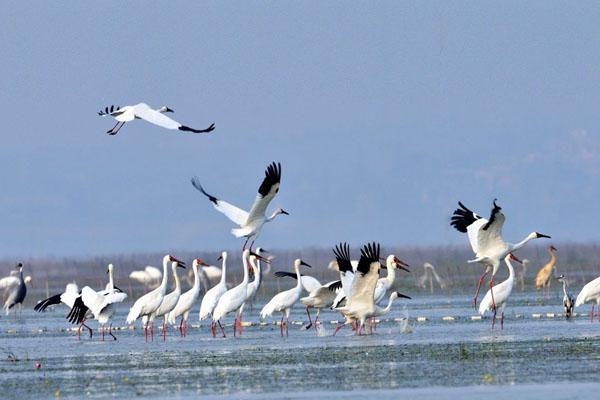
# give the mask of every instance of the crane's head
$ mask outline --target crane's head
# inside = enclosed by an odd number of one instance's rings
[[[559,281],[562,282],[566,279],[565,278],[564,274],[562,274],[557,277],[555,278]]]
[[[202,260],[198,258],[197,258],[193,260],[193,262],[192,266],[197,268],[199,266],[210,266],[207,264]]]
[[[518,262],[520,264],[522,264],[522,261],[516,257],[513,253],[509,253],[506,257],[505,259],[508,261],[508,260],[512,260]]]
[[[411,297],[403,294],[397,291],[392,293],[392,296],[394,296],[394,300],[396,298],[402,298],[411,299]]]
[[[16,267],[20,270],[18,271],[22,271],[23,267],[23,263],[21,262],[19,262]]]
[[[289,215],[289,213],[283,209],[282,208],[278,208],[277,210],[276,208],[275,214],[278,215],[280,214]]]
[[[393,267],[409,272],[411,271],[408,269],[409,265],[403,261],[401,260],[396,256],[392,254],[391,254],[385,259],[382,257],[380,257],[380,260],[385,262],[386,266],[389,267]],[[382,267],[383,269],[383,264]]]
[[[171,255],[166,255],[165,258],[166,259],[171,262],[175,262],[179,264],[177,265],[185,269],[185,263],[181,261],[175,257]]]
[[[163,106],[157,110],[162,113],[164,113],[170,112],[171,113],[175,113],[173,112],[175,111],[170,108],[166,106]]]
[[[218,256],[217,261],[224,260],[228,259],[227,258],[227,252],[225,251],[223,251],[219,257]]]
[[[111,263],[109,263],[107,269],[107,274],[111,273],[113,270],[113,264]]]
[[[301,259],[296,259],[294,262],[295,267],[298,268],[303,265],[308,267],[311,268],[312,268],[312,266],[305,262]]]
[[[551,238],[551,236],[547,235],[537,232],[533,232],[529,235],[532,239],[543,238]]]

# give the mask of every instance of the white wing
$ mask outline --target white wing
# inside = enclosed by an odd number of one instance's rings
[[[20,279],[14,276],[9,276],[1,279],[0,280],[0,289],[7,289],[11,288],[20,284]]]
[[[257,195],[248,217],[248,222],[258,219],[264,218],[266,209],[271,201],[279,191],[281,176],[281,165],[274,162],[268,166],[265,172],[265,177],[259,188]]]
[[[90,287],[87,286],[82,289],[82,295],[81,293],[82,300],[85,306],[93,313],[95,318],[97,318],[102,310],[106,305],[105,299],[103,295],[99,294]]]
[[[311,293],[317,290],[322,287],[322,286],[316,278],[309,276],[302,275],[301,278],[302,285],[307,292]]]
[[[200,183],[199,179],[197,177],[193,177],[191,181],[194,187],[206,196],[207,196],[215,208],[217,210],[222,213],[226,216],[233,222],[240,226],[244,226],[248,220],[249,213],[225,201],[219,199],[207,193],[203,188]]]
[[[495,205],[490,220],[485,225],[481,226],[477,235],[477,248],[479,252],[488,253],[490,249],[497,248],[497,249],[504,248],[506,245],[502,237],[502,228],[505,221],[505,217],[498,206]]]
[[[146,266],[144,270],[152,280],[156,280],[157,281],[162,279],[162,271],[154,266],[148,266],[150,265]]]
[[[477,254],[479,250],[479,234],[482,227],[488,223],[487,219],[483,218],[477,220],[467,227],[467,233],[469,241],[472,247],[474,253]]]
[[[134,110],[135,116],[153,124],[160,126],[167,129],[178,129],[183,125],[166,116],[162,113],[151,108],[145,103],[140,103],[134,106]]]
[[[61,302],[68,306],[70,308],[72,308],[76,299],[79,297],[79,290],[77,284],[73,283],[70,283],[66,285],[66,287],[65,292],[60,295],[60,298]]]

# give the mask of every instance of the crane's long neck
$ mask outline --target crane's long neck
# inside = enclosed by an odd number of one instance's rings
[[[195,290],[199,288],[200,283],[200,279],[198,271],[198,267],[197,265],[193,265],[194,280],[193,287],[191,287]]]
[[[221,272],[220,285],[224,285],[226,283],[226,279],[227,255],[223,255],[222,260],[222,267]]]
[[[178,278],[177,267],[175,264],[173,267],[173,274],[175,282],[175,291],[179,291],[181,290],[179,276]]]
[[[563,278],[562,283],[564,296],[566,297],[568,296],[567,291],[567,284],[565,280]]]
[[[397,296],[395,293],[392,293],[389,298],[387,306],[384,308],[378,308],[378,309],[375,316],[383,315],[389,312],[391,309],[394,299],[398,297]]]
[[[507,259],[506,264],[509,271],[509,276],[507,279],[507,281],[511,283],[511,286],[514,279],[514,270],[512,264]]]
[[[296,288],[302,290],[303,285],[302,284],[301,278],[300,267],[299,265],[295,265],[295,270],[297,277],[297,284]]]
[[[114,288],[113,273],[112,269],[113,268],[109,269],[109,292],[112,293],[114,292]]]
[[[386,281],[388,288],[392,286],[394,283],[396,274],[396,270],[394,262],[387,262],[387,270]]]
[[[549,263],[553,268],[556,263],[556,256],[555,252],[551,249],[549,249],[550,259]]]
[[[169,261],[167,257],[163,261],[163,274],[161,283],[160,287],[160,291],[164,294],[166,291],[168,276],[168,263]]]
[[[257,286],[257,290],[260,285],[261,281],[261,276],[260,261],[257,259],[254,260],[256,261],[250,260],[250,263],[254,273],[254,279],[253,284]]]
[[[248,270],[248,260],[246,256],[244,254],[243,259],[243,279],[242,283],[245,284],[247,284],[249,279]]]
[[[513,244],[509,246],[510,252],[514,251],[519,249],[529,242],[531,240],[535,238],[535,236],[531,235],[529,235],[526,237],[521,241],[515,244]]]
[[[270,222],[274,220],[277,216],[280,213],[277,210],[273,212],[270,217],[266,218],[265,222]]]

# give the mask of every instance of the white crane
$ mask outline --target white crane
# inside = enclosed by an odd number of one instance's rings
[[[241,209],[225,201],[208,194],[200,184],[199,178],[193,177],[191,181],[194,187],[206,196],[216,209],[227,216],[233,222],[240,226],[231,230],[232,234],[237,237],[245,237],[246,240],[242,249],[244,251],[249,239],[253,238],[250,247],[251,251],[254,243],[265,223],[273,221],[278,215],[282,214],[289,215],[286,211],[281,208],[277,208],[268,218],[266,215],[266,210],[269,204],[278,192],[280,187],[281,173],[281,164],[274,162],[267,167],[265,173],[265,177],[258,190],[258,193],[250,212]]]
[[[138,282],[144,285],[146,289],[153,289],[159,286],[162,279],[162,274],[161,270],[153,266],[147,265],[144,270],[139,270],[133,271],[129,274],[129,278]]]
[[[237,314],[238,328],[240,335],[242,334],[242,318],[245,305],[253,300],[260,287],[262,281],[262,277],[261,260],[254,256],[255,255],[250,255],[249,262],[253,272],[254,278],[251,282],[249,282],[247,287],[246,294],[246,298],[240,307]],[[267,251],[258,246],[256,254],[260,255],[267,252]],[[265,259],[265,261],[268,265],[269,261]]]
[[[563,304],[565,312],[565,316],[568,320],[572,316],[573,310],[575,303],[575,299],[571,293],[567,289],[567,284],[566,277],[562,274],[555,279],[562,283],[563,289]]]
[[[265,319],[266,317],[270,316],[275,312],[282,312],[282,317],[280,323],[280,335],[283,336],[283,321],[285,317],[286,335],[287,337],[289,334],[289,315],[292,307],[299,299],[302,293],[303,288],[302,277],[300,271],[300,266],[303,265],[310,268],[311,266],[299,258],[294,261],[294,267],[297,279],[297,285],[293,288],[276,294],[263,308],[260,313],[261,319]]]
[[[212,318],[213,312],[220,298],[227,290],[226,278],[227,260],[228,253],[224,250],[219,258],[222,262],[222,275],[219,283],[207,291],[202,300],[199,313],[199,318],[201,321],[208,318]],[[216,321],[213,320],[211,324],[211,331],[214,338],[216,335]]]
[[[434,292],[433,282],[434,278],[441,289],[447,288],[447,282],[439,276],[435,269],[434,265],[426,261],[423,265],[424,271],[422,275],[418,279],[418,286],[423,289],[425,289],[428,283],[431,294]]]
[[[90,310],[94,317],[99,323],[99,329],[101,333],[103,342],[105,334],[105,324],[110,321],[116,310],[117,304],[122,302],[127,298],[127,294],[120,291],[115,288],[113,278],[113,264],[109,264],[107,270],[109,277],[108,285],[104,291],[97,292],[88,286],[83,287],[81,293],[81,297],[76,299],[75,303],[80,299],[84,306]],[[116,337],[112,334],[112,321],[109,326],[108,334],[116,341]],[[74,303],[72,311],[77,307]]]
[[[179,328],[180,334],[182,336],[186,336],[187,332],[187,322],[190,311],[199,296],[200,290],[200,281],[198,267],[201,266],[209,266],[199,258],[193,260],[192,267],[194,277],[193,286],[187,291],[181,294],[176,305],[168,315],[168,322],[175,325],[177,317],[181,316],[181,320]]]
[[[366,321],[375,310],[374,293],[379,277],[379,271],[381,267],[380,260],[380,245],[376,243],[370,243],[361,248],[361,255],[352,284],[349,295],[347,295],[345,306],[334,308],[341,313],[347,318],[345,322],[336,328],[334,335],[345,326],[355,321],[359,324],[356,334],[361,334],[363,328]],[[337,247],[334,251],[338,264],[345,265],[350,264],[349,251],[349,247],[345,244]]]
[[[17,267],[18,271],[16,276],[13,275],[0,279],[0,288],[5,290],[4,298],[5,297],[4,309],[6,310],[6,315],[8,315],[11,308],[18,304],[20,309],[22,308],[22,303],[27,295],[27,289],[22,270],[23,270],[23,263],[18,262]]]
[[[183,132],[206,133],[213,131],[215,128],[214,122],[208,128],[201,130],[194,129],[186,126],[162,114],[168,112],[173,113],[174,111],[168,107],[164,106],[155,110],[145,103],[139,103],[135,105],[120,107],[112,105],[98,112],[101,117],[109,116],[113,117],[118,123],[106,133],[110,135],[116,135],[126,122],[132,121],[136,119],[141,119],[164,128],[172,130],[179,130]]]
[[[301,280],[302,286],[309,294],[308,296],[299,298],[300,302],[306,306],[306,310],[309,322],[305,327],[305,329],[310,329],[313,325],[317,326],[321,308],[331,307],[336,297],[337,292],[341,289],[341,282],[340,280],[328,282],[324,286],[314,277],[301,274]],[[273,274],[277,277],[290,277],[297,280],[297,274],[285,271],[278,271]],[[317,314],[313,323],[310,313],[310,308],[317,308]]]
[[[335,263],[340,274],[341,290],[338,290],[337,294],[332,305],[334,309],[339,307],[341,302],[346,299],[351,295],[352,283],[354,279],[355,271],[358,265],[358,260],[355,267],[350,259],[350,249],[348,244],[344,242],[336,246],[333,251],[336,258]]]
[[[212,319],[213,335],[215,335],[216,325],[217,323],[221,329],[223,337],[225,337],[225,332],[220,320],[225,317],[228,313],[236,311],[240,308],[246,298],[249,277],[248,270],[248,258],[251,253],[249,249],[245,249],[242,254],[243,270],[243,279],[241,283],[233,288],[228,290],[224,293],[220,297],[212,313]],[[236,336],[238,324],[237,313],[233,324],[234,331],[234,336]]]
[[[509,271],[509,275],[507,279],[489,289],[479,305],[479,314],[484,315],[487,310],[492,311],[493,312],[492,323],[492,329],[494,329],[498,307],[500,307],[501,319],[501,329],[503,329],[505,306],[514,286],[515,276],[513,267],[510,261],[511,259],[521,264],[521,261],[511,253],[510,253],[505,256],[504,260]]]
[[[386,295],[387,291],[391,289],[395,281],[396,273],[396,269],[400,269],[405,271],[410,272],[408,264],[401,260],[397,256],[390,254],[386,259],[386,267],[387,273],[386,277],[380,278],[378,280],[375,288],[374,297],[375,304],[379,304],[383,300]]]
[[[531,240],[539,238],[550,238],[550,236],[536,232],[532,232],[521,241],[515,244],[505,242],[502,236],[502,228],[506,218],[494,199],[492,212],[489,221],[481,217],[466,207],[460,202],[458,202],[459,207],[454,212],[450,223],[454,228],[460,232],[468,234],[469,241],[475,254],[475,258],[467,262],[472,263],[480,263],[486,266],[485,271],[479,280],[476,293],[473,299],[473,305],[476,306],[477,299],[482,281],[491,270],[491,275],[488,287],[493,288],[493,278],[499,268],[501,260],[507,256],[507,254],[521,248]],[[495,307],[494,295],[492,290],[492,305]]]
[[[163,341],[166,341],[167,327],[168,314],[175,308],[181,295],[181,289],[179,277],[177,273],[177,268],[185,268],[185,266],[180,264],[176,261],[171,264],[173,276],[175,284],[174,290],[167,294],[165,294],[159,307],[152,313],[151,318],[158,318],[163,317],[162,332],[163,337]]]
[[[67,284],[64,292],[50,297],[46,299],[39,301],[34,308],[35,311],[40,312],[44,312],[49,306],[56,305],[62,303],[64,304],[71,310],[74,306],[76,299],[81,296],[81,292],[78,287],[76,283]],[[84,327],[88,329],[90,338],[94,335],[92,330],[89,326],[85,324],[85,317],[79,325],[77,332],[78,337],[80,338],[81,328]]]
[[[593,302],[595,301],[598,306],[598,319],[600,323],[600,277],[599,277],[587,283],[582,289],[578,295],[575,302],[575,307],[580,306],[589,301]],[[590,315],[590,319],[593,323],[594,313],[594,303],[592,303],[592,309]]]
[[[130,324],[140,317],[142,318],[142,323],[144,328],[145,340],[147,340],[148,332],[148,322],[150,322],[150,334],[153,340],[154,317],[154,313],[160,306],[166,293],[168,276],[167,271],[169,261],[170,262],[176,262],[183,265],[186,265],[174,257],[168,254],[163,257],[163,275],[161,285],[157,288],[139,298],[130,309],[127,318],[127,323]]]

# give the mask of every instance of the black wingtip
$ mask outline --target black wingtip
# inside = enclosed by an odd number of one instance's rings
[[[191,182],[194,187],[195,188],[206,196],[209,200],[210,201],[216,205],[217,205],[218,199],[214,196],[211,195],[205,191],[200,183],[199,178],[197,177],[191,177]]]

